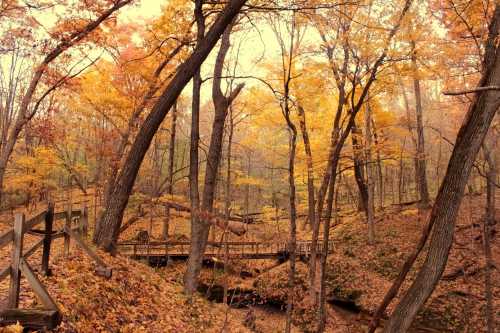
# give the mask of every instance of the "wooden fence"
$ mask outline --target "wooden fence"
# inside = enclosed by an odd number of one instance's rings
[[[0,282],[10,275],[10,283],[6,309],[0,310],[0,325],[14,324],[18,321],[24,328],[39,329],[54,329],[62,320],[60,310],[26,260],[42,247],[41,273],[46,276],[51,276],[51,271],[49,265],[52,241],[59,238],[64,238],[64,256],[69,255],[70,243],[71,238],[90,257],[97,263],[96,274],[107,278],[111,277],[112,271],[85,242],[88,228],[88,210],[86,206],[79,210],[72,209],[70,204],[66,211],[54,212],[54,203],[49,203],[48,208],[27,221],[23,213],[16,213],[13,228],[0,235],[0,249],[12,243],[12,251],[11,260],[8,266],[0,270]],[[21,274],[25,277],[29,285],[40,300],[44,309],[19,309],[20,282]],[[40,237],[36,242],[27,249],[24,249],[24,236],[27,234]],[[59,230],[54,230],[54,224],[55,220],[64,220],[64,226]],[[44,224],[44,229],[36,229],[40,224]]]

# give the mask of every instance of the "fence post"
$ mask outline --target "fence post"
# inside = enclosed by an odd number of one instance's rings
[[[71,229],[72,211],[72,205],[70,200],[68,204],[66,216],[65,225],[68,229]],[[66,231],[64,234],[64,258],[68,257],[69,253],[70,245],[70,236]]]
[[[54,211],[54,203],[49,201],[47,212],[45,218],[45,234],[43,243],[42,264],[42,271],[45,276],[51,276],[51,271],[49,267],[50,250],[51,246],[52,234],[53,229]]]
[[[88,235],[88,210],[86,202],[83,207],[80,219],[80,232],[82,235],[82,236],[86,238]]]
[[[12,251],[11,274],[9,291],[8,304],[8,308],[13,309],[18,308],[19,303],[20,283],[20,262],[22,257],[23,243],[24,226],[25,220],[25,215],[21,213],[17,213],[15,216],[14,229],[13,244]]]

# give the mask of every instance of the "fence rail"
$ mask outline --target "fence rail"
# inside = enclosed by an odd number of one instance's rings
[[[7,308],[0,311],[0,325],[20,323],[23,327],[33,329],[54,329],[61,321],[61,314],[56,304],[40,281],[26,260],[42,247],[41,270],[42,274],[46,276],[52,275],[49,264],[52,240],[64,237],[64,257],[69,254],[71,237],[79,247],[97,263],[96,273],[107,278],[111,277],[111,270],[85,243],[84,239],[87,235],[88,225],[88,210],[86,206],[81,209],[72,209],[70,203],[66,211],[54,212],[54,203],[49,203],[48,209],[27,220],[23,213],[15,214],[14,227],[0,235],[0,249],[12,243],[11,259],[8,266],[0,269],[0,282],[10,276],[9,294],[7,300]],[[20,278],[23,274],[29,285],[44,305],[44,310],[26,309],[19,309]],[[28,248],[24,249],[24,238],[26,234],[41,238],[37,240]],[[65,220],[64,225],[61,230],[53,230],[55,220]],[[35,228],[44,223],[44,230]]]

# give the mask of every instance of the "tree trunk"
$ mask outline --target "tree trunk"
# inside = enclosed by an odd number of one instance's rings
[[[424,138],[422,101],[421,94],[420,80],[418,76],[417,57],[414,40],[411,43],[413,52],[411,58],[414,75],[413,79],[415,98],[416,105],[415,109],[416,113],[416,129],[417,133],[416,152],[416,184],[419,195],[420,202],[419,203],[419,207],[424,208],[428,208],[430,205],[430,200],[429,196],[426,172],[426,162]]]
[[[485,273],[485,288],[486,308],[485,310],[487,322],[487,333],[494,333],[496,329],[493,304],[493,297],[491,276],[491,272],[494,266],[492,257],[491,242],[491,228],[495,223],[495,200],[496,184],[495,184],[497,176],[496,168],[496,164],[489,151],[485,143],[483,146],[483,150],[488,167],[487,178],[487,188],[486,211],[483,228],[483,244],[486,264]]]
[[[299,105],[298,108],[300,128],[302,135],[305,150],[306,154],[307,170],[307,178],[308,200],[308,220],[311,227],[315,225],[315,203],[314,172],[313,165],[312,152],[308,133],[307,129],[305,112],[301,105]]]
[[[199,67],[193,78],[192,112],[191,123],[190,155],[189,174],[189,181],[191,212],[190,218],[191,224],[191,243],[188,261],[186,271],[184,277],[184,291],[190,298],[198,286],[196,278],[198,276],[200,268],[196,263],[197,259],[203,256],[199,244],[194,242],[195,239],[202,237],[200,229],[204,227],[199,217],[200,207],[199,184],[199,145],[200,137],[199,130],[200,97],[202,82],[200,69]],[[194,14],[197,26],[197,44],[202,43],[205,33],[205,19],[203,11],[203,0],[196,0],[195,5]]]
[[[400,206],[403,202],[404,180],[404,159],[403,161],[406,142],[406,136],[401,147],[399,162],[398,181],[398,203]]]
[[[329,247],[329,237],[333,203],[338,194],[338,190],[336,186],[336,178],[335,176],[330,179],[327,203],[327,215],[324,222],[323,229],[323,236],[322,251],[320,265],[320,284],[319,307],[318,315],[319,319],[318,329],[317,332],[324,332],[326,324],[326,282],[326,276],[327,262]],[[337,158],[333,165],[335,168],[334,175],[336,175],[339,159]],[[335,207],[335,214],[337,214],[337,207]]]
[[[458,135],[448,166],[447,171],[433,207],[429,223],[434,226],[426,259],[422,267],[419,271],[412,285],[396,307],[388,322],[384,332],[389,333],[404,332],[408,330],[419,310],[431,294],[439,280],[444,270],[452,243],[456,218],[463,195],[465,186],[469,177],[474,161],[494,116],[499,106],[500,91],[488,90],[477,93],[468,111]],[[483,65],[483,75],[478,87],[500,85],[500,47],[497,40],[500,30],[500,6],[497,4],[489,29],[489,33]]]
[[[376,149],[376,154],[377,164],[376,162],[377,170],[377,180],[378,196],[378,205],[380,209],[384,209],[385,195],[385,184],[384,182],[382,161],[379,149]],[[378,136],[375,125],[373,117],[371,123],[372,126],[373,136],[375,147],[379,146]]]
[[[290,144],[289,167],[289,175],[288,179],[289,183],[290,191],[289,201],[290,205],[290,238],[288,248],[290,268],[289,272],[288,281],[287,310],[287,319],[285,332],[291,332],[292,314],[294,303],[295,276],[296,274],[296,219],[297,215],[296,208],[296,196],[294,164],[295,164],[296,146],[297,131],[295,126],[288,118],[287,121],[290,132]]]
[[[177,102],[173,105],[172,114],[171,126],[170,135],[169,150],[168,173],[168,177],[167,194],[172,195],[173,193],[173,175],[174,171],[175,151],[176,135],[177,113]],[[170,208],[167,204],[166,210],[166,214],[163,225],[162,232],[162,239],[167,240],[169,235],[170,215]]]
[[[232,198],[231,193],[231,166],[232,150],[232,146],[234,131],[234,123],[233,110],[231,104],[229,107],[229,128],[227,150],[227,165],[226,176],[225,199],[225,215],[226,223],[230,223],[229,222],[231,211],[231,202]],[[228,263],[229,249],[227,244],[228,238],[227,232],[224,232],[224,238],[226,242],[225,246],[224,269],[225,278],[224,279],[224,304],[228,304],[228,274],[227,269]]]
[[[217,183],[217,178],[222,151],[225,122],[229,106],[243,89],[243,84],[238,85],[236,89],[232,91],[229,97],[224,96],[221,89],[221,79],[225,58],[230,46],[230,36],[233,24],[234,23],[230,23],[223,34],[220,48],[217,57],[214,70],[214,76],[212,94],[215,112],[210,143],[207,158],[203,195],[201,210],[204,212],[212,213]],[[191,295],[195,291],[197,286],[199,273],[201,269],[202,261],[208,239],[210,229],[210,225],[198,220],[198,223],[193,223],[191,227],[191,245],[187,268],[184,278],[186,294]]]
[[[368,101],[365,108],[365,134],[366,156],[365,160],[366,162],[367,177],[368,199],[366,209],[366,214],[368,229],[368,244],[373,245],[375,241],[374,218],[374,168],[372,160],[372,127],[371,129],[372,121],[372,112],[369,101]]]
[[[138,134],[131,147],[123,167],[118,176],[115,188],[103,214],[103,227],[100,233],[95,235],[94,240],[99,246],[110,252],[114,252],[120,226],[126,206],[141,164],[155,134],[165,117],[185,86],[194,75],[215,45],[225,29],[239,12],[246,0],[232,0],[218,16],[210,30],[186,61],[181,65],[176,74],[167,86],[140,128]]]
[[[366,212],[366,209],[368,201],[368,190],[366,185],[365,180],[363,169],[363,163],[362,150],[361,145],[359,141],[362,134],[356,124],[352,127],[352,134],[351,134],[353,154],[354,169],[355,179],[358,187],[359,193],[358,211],[362,211]]]

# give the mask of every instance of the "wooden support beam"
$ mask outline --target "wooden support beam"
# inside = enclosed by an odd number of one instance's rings
[[[59,312],[54,310],[46,310],[24,309],[7,309],[0,312],[0,325],[7,325],[16,324],[18,321],[22,327],[26,329],[38,330],[42,331],[55,329],[61,322],[61,316]]]
[[[51,310],[59,311],[58,306],[49,294],[46,289],[37,277],[27,262],[23,257],[20,263],[20,267],[21,271],[26,278],[29,284],[46,309]]]
[[[13,239],[14,233],[12,229],[10,230],[9,230],[0,235],[0,249],[9,244]]]
[[[94,260],[97,264],[96,274],[104,277],[109,279],[112,275],[112,269],[108,267],[108,265],[89,247],[77,233],[66,226],[65,225],[64,230],[70,237],[74,239],[77,244],[88,256]]]
[[[41,239],[33,245],[32,246],[32,247],[25,252],[24,252],[23,256],[26,260],[28,258],[36,252],[44,243],[44,239]]]
[[[11,267],[9,266],[0,271],[0,282],[8,276],[10,275],[10,273]]]
[[[72,208],[71,201],[69,201],[66,214],[65,227],[65,231],[66,229],[70,230],[71,229],[72,215]],[[67,233],[65,233],[64,238],[64,257],[68,258],[70,246],[70,235]]]
[[[45,217],[45,235],[43,240],[43,244],[42,263],[41,265],[43,274],[46,276],[51,276],[51,271],[49,267],[49,263],[51,244],[53,236],[53,232],[54,210],[54,202],[49,202],[47,213]]]
[[[7,307],[17,309],[19,304],[20,282],[20,277],[21,277],[19,268],[22,257],[23,243],[23,231],[25,220],[25,215],[17,213],[15,216],[15,219],[13,233],[14,231],[11,265],[11,269],[10,271],[11,275],[8,300]]]
[[[43,222],[44,222],[46,213],[46,211],[43,211],[37,215],[26,221],[25,220],[25,225],[24,230],[27,231],[31,230],[34,227]]]

